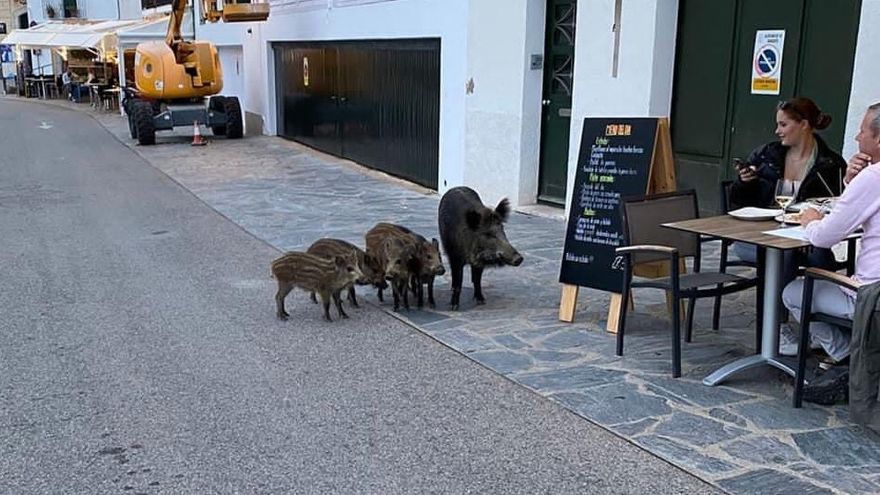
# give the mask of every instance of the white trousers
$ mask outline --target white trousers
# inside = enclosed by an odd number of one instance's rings
[[[845,290],[834,284],[824,281],[815,281],[813,289],[812,306],[813,311],[848,319],[852,319],[855,307],[855,294]],[[831,358],[838,361],[846,358],[850,352],[851,335],[849,330],[822,322],[812,321],[810,327],[810,333],[811,341],[820,345]],[[801,321],[801,310],[804,281],[801,277],[787,284],[782,295],[783,303],[797,320]]]

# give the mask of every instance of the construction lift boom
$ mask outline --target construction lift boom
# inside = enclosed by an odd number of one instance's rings
[[[234,96],[218,96],[223,88],[222,69],[217,49],[211,42],[184,39],[181,32],[184,16],[189,7],[187,0],[173,0],[165,40],[139,43],[134,57],[135,90],[126,96],[124,107],[128,116],[130,133],[142,145],[154,145],[156,131],[172,129],[176,126],[202,124],[210,127],[214,135],[224,135],[229,138],[241,138],[243,134],[242,112],[238,98]],[[269,6],[266,0],[198,0],[201,4],[201,18],[208,22],[260,22],[268,18]]]

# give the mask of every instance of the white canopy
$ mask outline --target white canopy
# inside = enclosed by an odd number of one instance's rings
[[[143,20],[109,20],[107,21],[50,21],[25,29],[20,29],[15,31],[3,38],[0,44],[11,45],[17,45],[27,48],[73,48],[102,51],[116,48],[116,33],[121,29],[143,24]]]

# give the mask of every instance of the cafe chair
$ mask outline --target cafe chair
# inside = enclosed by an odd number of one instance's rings
[[[793,401],[793,408],[801,408],[805,382],[806,361],[809,351],[810,325],[814,320],[827,323],[852,330],[853,326],[853,320],[838,317],[819,312],[812,311],[812,298],[815,281],[825,281],[853,291],[858,291],[860,284],[852,279],[837,273],[817,268],[806,268],[804,275],[801,326],[798,349],[796,373],[794,382]]]
[[[686,323],[686,341],[691,341],[695,303],[697,299],[722,296],[757,286],[757,277],[752,278],[715,271],[701,272],[701,243],[698,235],[662,227],[666,223],[699,218],[696,192],[690,191],[667,193],[623,200],[622,206],[623,246],[616,249],[616,254],[622,257],[623,277],[622,305],[619,313],[616,354],[622,357],[628,302],[632,288],[652,288],[667,291],[671,305],[672,357],[673,377],[681,376],[681,330],[680,305],[683,298],[688,300]],[[669,276],[655,279],[633,280],[633,264],[663,261],[669,261]],[[693,273],[680,273],[680,262],[687,258],[693,258]]]

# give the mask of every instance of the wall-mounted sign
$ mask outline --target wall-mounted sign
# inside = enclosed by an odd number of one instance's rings
[[[309,64],[308,57],[303,57],[303,83],[305,87],[309,87]]]
[[[756,34],[753,56],[751,84],[751,94],[780,95],[785,30],[758,30]]]

